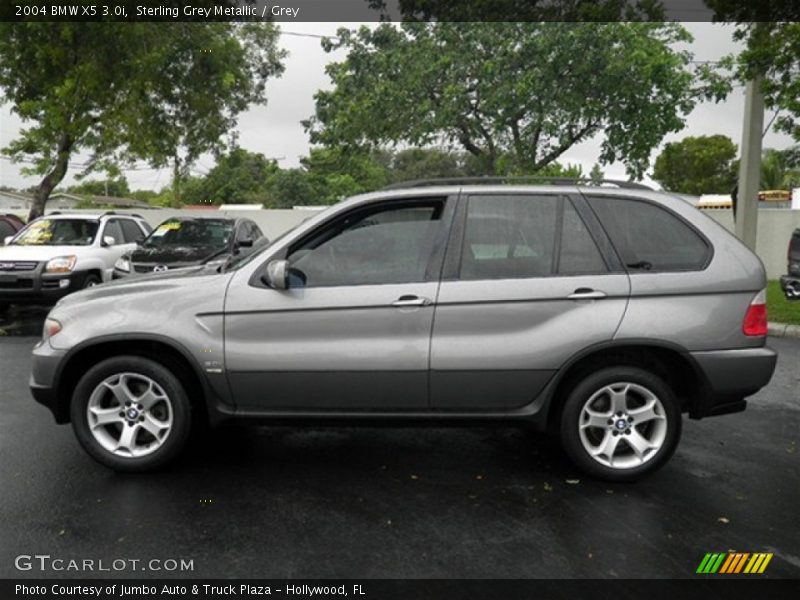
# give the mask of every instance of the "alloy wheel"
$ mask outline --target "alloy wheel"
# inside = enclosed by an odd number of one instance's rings
[[[628,469],[638,467],[652,459],[664,445],[667,432],[667,415],[661,400],[648,388],[632,382],[620,382],[607,385],[593,393],[583,405],[578,422],[580,439],[584,449],[593,460],[605,466],[617,469]]]
[[[91,394],[87,405],[86,416],[91,434],[104,449],[115,455],[123,457],[141,457],[152,453],[164,444],[172,429],[174,415],[171,400],[161,386],[153,379],[140,373],[124,372],[112,375],[106,378],[96,386]]]

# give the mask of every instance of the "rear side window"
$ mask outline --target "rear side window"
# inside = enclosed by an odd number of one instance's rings
[[[598,273],[606,271],[605,264],[585,225],[567,198],[553,195],[499,195],[495,196],[471,196],[468,203],[461,261],[460,278],[468,280],[483,279],[543,277],[558,274]]]
[[[702,237],[689,225],[666,209],[646,201],[626,198],[594,196],[590,198],[591,204],[621,255],[627,267],[647,271],[683,271],[704,269],[710,257],[711,249]]]

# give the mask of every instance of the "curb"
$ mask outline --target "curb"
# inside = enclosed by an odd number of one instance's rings
[[[800,338],[800,325],[793,325],[782,323],[768,322],[768,335],[773,337],[784,338]]]

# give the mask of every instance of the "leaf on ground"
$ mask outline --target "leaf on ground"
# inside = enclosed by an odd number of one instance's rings
[[[723,516],[718,518],[718,522],[725,524],[731,523],[730,522],[730,520],[726,517]]]

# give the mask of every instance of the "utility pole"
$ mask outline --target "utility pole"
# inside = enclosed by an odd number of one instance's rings
[[[758,193],[760,184],[762,149],[762,134],[764,118],[764,98],[761,89],[763,75],[757,74],[746,84],[745,110],[738,183],[737,206],[735,233],[751,250],[755,251],[757,235],[758,207]]]

